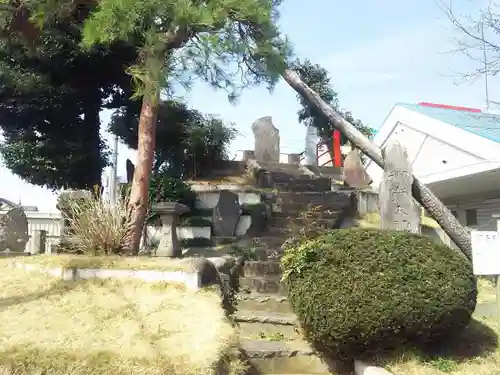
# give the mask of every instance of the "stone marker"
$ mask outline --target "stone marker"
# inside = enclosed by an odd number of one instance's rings
[[[32,240],[33,242],[33,254],[41,254],[46,253],[46,241],[47,231],[45,230],[35,230],[33,236]]]
[[[287,158],[287,162],[290,164],[300,164],[300,160],[301,156],[300,154],[290,153],[292,154],[288,154]]]
[[[368,187],[372,183],[372,179],[370,177],[366,172],[362,163],[360,151],[356,149],[354,149],[347,155],[344,161],[343,174],[343,181],[349,186],[354,188],[361,189]]]
[[[132,163],[130,159],[127,159],[126,162],[126,167],[127,183],[131,183],[132,182],[135,169],[135,167],[133,163]]]
[[[256,120],[252,125],[252,129],[255,139],[255,157],[257,161],[268,162],[279,162],[280,154],[280,141],[279,130],[273,125],[271,116],[267,116]]]
[[[212,223],[215,236],[222,237],[234,237],[236,229],[241,213],[241,208],[239,202],[238,194],[235,193],[228,190],[221,190],[219,194],[219,199],[217,204],[213,210],[213,218]]]
[[[0,219],[0,251],[17,252],[24,252],[27,243],[29,239],[28,230],[28,221],[26,216],[22,207],[18,206],[11,209]]]
[[[161,229],[160,240],[154,256],[159,257],[182,257],[182,251],[179,239],[177,233],[177,227],[179,219],[179,216],[189,211],[189,207],[176,202],[161,202],[152,207],[153,212],[159,215],[162,225]]]
[[[243,154],[242,159],[244,161],[248,161],[254,159],[255,159],[255,152],[252,150],[243,150]]]
[[[411,188],[413,180],[411,166],[405,149],[399,142],[390,140],[387,145],[381,152],[384,158],[385,166],[383,176],[379,189],[379,201],[381,224],[381,229],[404,230],[416,233],[420,233],[420,210],[413,198]]]

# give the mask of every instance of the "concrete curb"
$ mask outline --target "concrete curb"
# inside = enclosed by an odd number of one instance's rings
[[[373,366],[361,361],[355,359],[354,364],[354,371],[356,375],[393,375],[393,374],[386,370],[382,368],[377,366]]]
[[[220,283],[219,272],[228,274],[235,263],[235,259],[229,256],[222,257],[204,258],[193,258],[192,271],[169,271],[147,270],[114,269],[90,268],[67,268],[61,267],[45,268],[35,265],[12,261],[12,267],[32,271],[46,272],[48,274],[68,281],[72,280],[91,279],[95,278],[100,279],[110,279],[108,278],[123,279],[130,278],[142,280],[146,282],[158,282],[162,281],[174,284],[183,284],[187,289],[194,290],[198,290],[206,286]]]

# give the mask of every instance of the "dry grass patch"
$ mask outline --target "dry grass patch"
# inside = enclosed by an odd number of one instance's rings
[[[491,302],[495,302],[496,298],[495,286],[493,282],[485,278],[481,277],[479,278],[478,279],[478,290],[480,291],[477,300],[478,303]]]
[[[473,319],[468,327],[456,337],[445,343],[441,343],[435,347],[429,347],[422,349],[406,348],[390,355],[390,359],[375,359],[376,363],[382,366],[395,375],[441,375],[445,374],[458,375],[495,375],[500,374],[500,351],[497,334],[498,330],[498,321],[492,317],[482,317],[477,319]],[[491,293],[492,283],[486,280],[479,280],[478,284],[479,290],[479,300],[486,300],[491,301]]]
[[[144,256],[131,257],[119,256],[95,256],[64,254],[58,255],[44,255],[28,257],[16,258],[13,262],[38,266],[44,268],[63,268],[68,269],[77,268],[84,269],[82,268],[93,269],[97,268],[110,269],[150,270],[167,271],[184,271],[188,272],[193,270],[193,258],[172,259],[159,257],[155,258]]]
[[[237,335],[233,326],[227,321],[218,295],[207,290],[196,293],[162,283],[145,283],[134,280],[121,281],[113,280],[85,280],[69,282],[40,273],[35,273],[12,267],[3,259],[0,263],[0,318],[2,322],[0,329],[0,373],[7,375],[88,375],[92,374],[115,375],[194,375],[219,374],[216,370],[217,363],[224,359],[228,362],[235,357],[234,349],[237,342]],[[239,373],[240,367],[238,362],[231,362],[233,374]]]

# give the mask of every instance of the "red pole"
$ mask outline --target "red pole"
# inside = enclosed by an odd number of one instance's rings
[[[334,167],[338,167],[337,168],[342,166],[342,162],[341,147],[340,149],[341,143],[341,135],[340,131],[334,129],[333,134],[333,147]]]

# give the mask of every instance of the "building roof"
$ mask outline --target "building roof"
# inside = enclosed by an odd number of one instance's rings
[[[500,115],[485,113],[478,109],[467,108],[463,107],[456,107],[426,103],[413,104],[401,103],[395,105],[407,108],[411,110],[455,126],[469,132],[490,140],[500,143]]]

